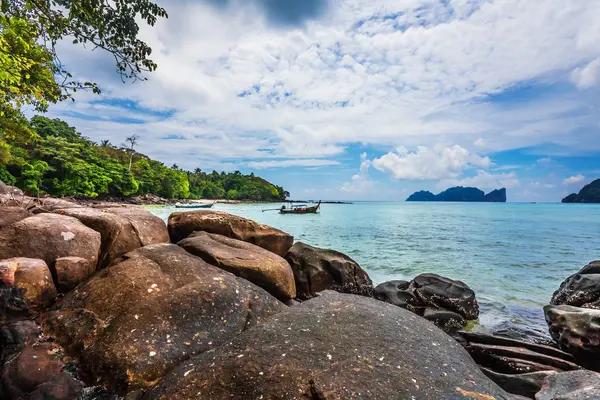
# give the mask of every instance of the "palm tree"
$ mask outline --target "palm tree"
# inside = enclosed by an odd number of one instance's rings
[[[110,141],[111,140],[101,140],[100,142],[100,146],[103,147],[112,147],[112,145]]]
[[[126,138],[126,142],[130,144],[129,145],[125,144],[122,145],[130,155],[129,167],[128,170],[131,171],[133,155],[135,154],[135,147],[138,143],[140,136],[136,134],[133,135]]]

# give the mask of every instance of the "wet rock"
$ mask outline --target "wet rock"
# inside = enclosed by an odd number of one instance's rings
[[[169,242],[169,238],[165,223],[161,219],[138,207],[132,207],[114,206],[116,207],[95,208],[79,207],[75,208],[57,209],[56,213],[75,217],[85,225],[101,234],[101,254],[97,268],[103,268],[115,259],[128,252],[146,245]]]
[[[312,298],[319,292],[330,289],[342,292],[360,294],[364,292],[372,295],[372,282],[367,273],[351,258],[337,251],[314,247],[298,241],[290,249],[286,257],[293,270],[296,286],[297,298],[302,299]]]
[[[293,243],[293,236],[272,227],[241,217],[222,212],[207,210],[196,210],[198,211],[180,212],[172,213],[168,220],[168,228],[170,237],[172,242],[176,243],[184,239],[195,231],[202,231],[217,234],[251,243],[270,251],[282,257],[286,255]]]
[[[459,314],[452,311],[444,310],[442,309],[426,308],[423,314],[423,317],[433,323],[445,332],[449,333],[457,331],[463,328],[467,324],[463,317]]]
[[[552,295],[551,304],[556,305],[568,305],[580,307],[595,308],[600,308],[600,261],[594,261],[587,265],[577,273],[570,276],[562,283],[557,291]]]
[[[563,305],[556,306],[552,305],[544,306],[544,312],[551,336],[563,350],[572,354],[581,361],[587,362],[591,362],[595,369],[600,369],[600,362],[597,360],[600,355],[600,310],[589,309]]]
[[[590,371],[573,371],[550,375],[546,378],[542,388],[535,396],[535,400],[591,400],[600,398],[600,374]]]
[[[296,291],[293,272],[287,261],[281,257],[256,245],[219,235],[205,232],[194,232],[187,238],[179,242],[178,245],[207,262],[243,278],[261,287],[276,297],[284,301],[296,297]]]
[[[465,399],[509,399],[509,395],[484,376],[466,352],[450,337],[425,320],[405,310],[370,298],[327,291],[318,297],[286,310],[234,339],[231,343],[184,362],[146,395],[144,400],[171,399],[220,399],[224,398],[273,399]]]
[[[87,260],[89,268],[94,269],[97,263],[100,249],[100,234],[84,225],[76,219],[68,216],[53,214],[39,214],[14,223],[0,232],[0,259],[19,257],[39,258],[45,261],[53,273],[54,264],[56,259],[62,257],[79,257]]]
[[[374,290],[374,297],[381,300],[409,310],[414,312],[416,311],[415,306],[422,306],[414,294],[409,290],[410,282],[399,280],[395,280],[382,283],[376,286]]]
[[[9,258],[11,259],[0,260],[0,290],[5,290],[13,288],[21,289],[20,293],[29,310],[37,310],[42,309],[52,304],[57,295],[57,291],[53,282],[51,273],[47,265],[43,260],[27,258]]]
[[[412,279],[410,287],[417,298],[423,303],[433,307],[454,311],[469,320],[477,319],[479,315],[479,308],[474,291],[469,288],[466,284],[460,281],[454,280],[435,274],[422,274]]]
[[[457,338],[481,368],[483,372],[501,387],[508,392],[531,398],[540,390],[545,377],[551,374],[566,371],[577,370],[581,368],[574,361],[573,356],[554,347],[481,333],[460,332]]]
[[[31,344],[37,340],[38,340],[41,334],[41,329],[34,321],[28,320],[22,320],[14,322],[0,325],[0,364],[2,364],[14,355],[22,351],[27,344]]]
[[[93,274],[95,270],[86,259],[78,257],[61,257],[56,259],[54,269],[56,272],[56,283],[58,291],[62,293],[66,293],[74,288]]]
[[[31,216],[32,214],[28,211],[22,207],[18,206],[8,206],[0,205],[0,231],[13,223],[21,220]]]
[[[545,379],[549,376],[558,373],[555,371],[543,371],[519,374],[502,374],[482,367],[484,374],[506,391],[510,393],[519,395],[528,398],[533,399],[537,393],[541,390]]]
[[[173,244],[156,244],[137,249],[123,256],[66,295],[59,309],[47,315],[44,326],[45,331],[54,337],[75,357],[79,358],[83,369],[97,377],[108,388],[122,394],[152,385],[172,368],[190,357],[225,343],[243,331],[287,307],[259,287],[209,264]]]

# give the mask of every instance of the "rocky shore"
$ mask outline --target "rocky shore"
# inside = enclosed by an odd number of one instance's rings
[[[0,195],[0,399],[144,399],[469,399],[473,400],[516,399],[600,399],[600,327],[600,262],[592,262],[563,283],[544,310],[553,342],[539,343],[468,330],[480,314],[476,294],[464,283],[434,274],[422,274],[409,281],[389,281],[374,287],[367,273],[353,259],[337,251],[310,246],[277,229],[240,217],[209,209],[171,214],[168,224],[136,205],[84,204],[58,199],[36,200],[11,193]]]

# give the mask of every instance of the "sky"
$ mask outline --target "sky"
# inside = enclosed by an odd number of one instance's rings
[[[97,81],[103,94],[78,93],[75,102],[64,102],[52,107],[48,116],[62,118],[95,141],[107,139],[118,145],[129,135],[140,134],[139,151],[167,164],[192,169],[252,172],[286,188],[294,199],[403,200],[416,190],[438,192],[452,186],[476,186],[487,192],[505,186],[509,201],[557,201],[600,175],[600,0],[590,0],[172,0],[160,2],[170,15],[152,27],[141,25],[140,37],[150,45],[159,68],[143,81],[123,83],[115,71],[112,56],[68,43],[59,44],[60,58],[78,79]]]

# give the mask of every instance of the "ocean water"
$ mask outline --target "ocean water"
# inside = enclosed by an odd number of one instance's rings
[[[217,204],[212,208],[252,219],[270,225],[294,235],[296,241],[302,241],[315,246],[338,250],[355,259],[369,274],[375,284],[394,279],[409,280],[421,273],[435,273],[465,282],[475,291],[481,309],[480,328],[493,331],[510,330],[524,331],[531,336],[547,336],[542,309],[563,280],[592,260],[600,259],[600,205],[500,203],[427,203],[393,202],[357,202],[348,205],[324,204],[319,214],[307,215],[282,215],[275,211],[262,212],[263,209],[280,207],[281,204],[245,204],[235,205]],[[149,207],[150,211],[166,220],[171,213],[179,210],[172,207]]]

